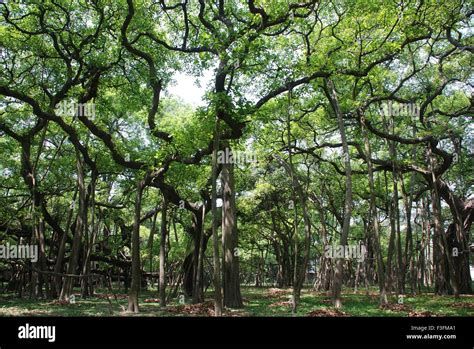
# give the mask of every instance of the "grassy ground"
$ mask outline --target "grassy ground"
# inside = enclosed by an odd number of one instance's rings
[[[474,295],[464,295],[458,299],[448,296],[437,296],[433,294],[426,294],[414,296],[405,296],[402,304],[398,304],[398,300],[394,297],[390,298],[391,304],[388,308],[382,309],[378,307],[378,295],[375,290],[368,293],[365,290],[357,293],[345,289],[343,296],[344,308],[337,312],[332,308],[329,295],[325,293],[315,292],[308,289],[303,291],[298,311],[297,316],[441,316],[474,316]],[[81,299],[77,293],[75,304],[62,304],[57,301],[20,299],[12,295],[4,294],[0,296],[0,316],[131,316],[125,311],[127,303],[126,295],[118,295],[117,299],[109,295],[110,303],[104,294],[100,297]],[[243,287],[244,308],[237,310],[226,309],[225,316],[292,316],[290,302],[291,289],[282,289]],[[212,293],[207,293],[205,303],[195,305],[189,304],[181,304],[176,300],[171,302],[166,309],[161,309],[156,301],[157,292],[142,292],[140,299],[140,313],[132,316],[209,316],[213,314]]]

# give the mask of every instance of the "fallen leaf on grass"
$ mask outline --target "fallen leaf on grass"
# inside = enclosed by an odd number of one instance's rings
[[[474,309],[474,303],[462,302],[458,302],[451,304],[452,307],[457,308],[470,309]]]
[[[292,302],[290,301],[279,301],[281,302],[276,302],[269,305],[269,307],[280,307],[278,306],[288,307],[292,306]]]
[[[166,309],[167,312],[175,314],[197,315],[201,315],[214,316],[214,303],[210,301],[202,303],[194,304],[189,304],[176,306],[172,306]]]
[[[322,304],[326,304],[331,305],[333,301],[330,299],[323,299],[320,301]]]
[[[46,304],[51,305],[58,305],[62,306],[69,305],[70,303],[69,301],[65,300],[54,300]]]
[[[102,299],[108,299],[106,298],[113,299],[127,299],[128,297],[128,295],[126,294],[108,294],[104,293],[102,294],[97,294],[93,295],[97,298]]]
[[[160,300],[155,298],[148,298],[150,299],[146,299],[145,298],[144,303],[160,303]]]
[[[321,309],[312,311],[309,313],[308,314],[309,317],[344,317],[348,316],[346,313],[337,309],[333,309],[327,308],[329,309]]]
[[[428,311],[411,311],[408,313],[408,317],[430,317],[437,316],[435,313]]]
[[[379,308],[384,310],[388,310],[396,312],[404,312],[412,310],[407,305],[401,304],[386,304],[379,307]]]
[[[291,293],[291,290],[288,290],[276,288],[270,288],[264,297],[267,298],[272,298],[284,296]]]

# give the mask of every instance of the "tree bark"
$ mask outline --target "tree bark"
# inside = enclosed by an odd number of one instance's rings
[[[201,220],[201,227],[199,237],[199,249],[198,254],[197,269],[195,275],[195,279],[193,291],[193,303],[199,303],[204,301],[203,289],[202,280],[204,256],[205,247],[204,244],[205,242],[207,245],[207,239],[205,239],[205,223],[206,207],[204,203],[201,207],[202,211]]]
[[[455,297],[459,297],[459,289],[457,283],[452,253],[449,249],[446,236],[443,231],[441,205],[439,191],[438,179],[435,173],[432,148],[431,144],[428,148],[429,166],[431,171],[432,197],[432,204],[434,223],[435,234],[434,235],[433,248],[436,248],[435,266],[437,267],[435,289],[436,293],[441,294],[446,294],[450,292],[448,282]]]
[[[133,229],[132,236],[132,280],[129,292],[128,299],[128,305],[127,312],[139,313],[138,295],[139,296],[141,278],[140,255],[140,229],[141,207],[142,195],[144,187],[144,180],[138,180],[137,185],[135,203],[135,212]]]
[[[160,250],[159,283],[160,307],[166,307],[166,277],[165,273],[166,267],[166,248],[167,226],[167,200],[164,196],[163,200],[161,220],[161,225]]]
[[[86,189],[84,177],[84,165],[80,153],[76,150],[77,181],[79,196],[79,207],[75,225],[75,229],[69,262],[67,270],[67,274],[75,274],[79,256],[79,252],[83,231],[84,229],[85,217],[87,213],[86,193]],[[73,278],[67,277],[64,280],[61,292],[60,299],[64,300],[68,300],[72,292],[74,282]]]
[[[380,297],[379,301],[380,305],[384,305],[388,303],[385,286],[385,276],[382,253],[380,243],[380,233],[378,217],[376,205],[376,199],[375,190],[371,152],[371,148],[365,123],[365,119],[362,117],[362,130],[364,138],[365,149],[367,156],[368,178],[369,181],[370,197],[369,207],[370,221],[369,229],[373,232],[371,235],[376,256],[377,264],[377,269]]]
[[[344,216],[340,244],[343,246],[347,245],[348,237],[350,228],[350,224],[352,209],[352,173],[349,154],[349,150],[346,135],[343,117],[338,103],[337,96],[333,82],[329,78],[325,82],[325,86],[326,94],[329,100],[333,110],[336,115],[341,139],[344,157],[344,168],[346,181],[345,186]],[[341,294],[343,273],[343,259],[337,259],[334,275],[332,298],[335,308],[341,308],[342,306]]]
[[[238,249],[238,240],[237,219],[235,199],[234,172],[234,163],[226,163],[222,165],[221,180],[221,184],[223,192],[222,197],[223,204],[222,209],[222,235],[223,257],[223,283],[224,305],[231,308],[239,308],[243,307],[240,289],[239,262]],[[225,142],[223,147],[229,147],[229,143]]]
[[[217,215],[217,174],[218,170],[217,157],[217,152],[219,148],[219,120],[216,116],[215,124],[213,149],[212,158],[212,192],[211,196],[212,208],[211,207],[212,215],[212,225],[213,247],[213,264],[214,268],[213,275],[214,292],[215,294],[214,298],[215,316],[217,317],[222,316],[222,306],[223,308],[222,299],[221,280],[220,261],[219,252],[218,229],[219,221]]]

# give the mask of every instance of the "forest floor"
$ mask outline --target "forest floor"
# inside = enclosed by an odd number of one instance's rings
[[[20,299],[12,294],[0,294],[0,316],[213,316],[212,292],[207,292],[205,302],[200,304],[180,304],[177,299],[170,302],[165,309],[160,309],[156,291],[143,291],[140,297],[140,314],[126,314],[127,294],[116,294],[98,293],[93,297],[81,299],[79,292],[75,296],[75,303],[71,304],[54,300],[40,300]],[[398,299],[394,296],[390,297],[391,304],[387,307],[382,309],[378,305],[379,296],[376,290],[361,290],[357,292],[347,289],[343,293],[343,301],[344,307],[339,311],[332,307],[329,293],[323,292],[315,292],[309,289],[304,289],[296,316],[398,316],[402,317],[429,316],[474,316],[474,295],[461,295],[459,299],[449,296],[439,296],[429,293],[414,296],[404,295],[403,304],[398,304]],[[230,316],[291,316],[291,289],[242,287],[242,295],[244,302],[244,308],[236,310],[226,309],[223,315]]]

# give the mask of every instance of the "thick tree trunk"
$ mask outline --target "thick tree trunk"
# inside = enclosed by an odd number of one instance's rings
[[[447,184],[438,178],[436,178],[438,193],[449,206],[454,222],[450,224],[445,235],[447,250],[451,257],[455,276],[455,283],[457,284],[459,293],[472,294],[469,257],[470,257],[469,247],[470,235],[470,229],[474,219],[474,198],[463,200],[453,193],[449,188]],[[446,257],[444,261],[444,271],[448,270],[449,266],[449,261]],[[453,293],[452,287],[448,284],[448,293]],[[448,280],[449,278],[448,272],[445,272],[445,279]]]
[[[446,272],[446,264],[444,263],[445,255],[446,255],[445,246],[443,243],[442,237],[443,233],[441,217],[441,212],[439,203],[439,199],[436,194],[432,190],[432,206],[434,226],[433,247],[434,262],[435,272],[435,292],[440,295],[449,293],[449,273]],[[448,275],[448,278],[445,276]]]
[[[84,239],[86,243],[84,245],[84,260],[82,273],[85,275],[89,275],[91,270],[91,257],[98,232],[98,228],[95,215],[95,194],[96,188],[97,174],[94,170],[92,173],[91,180],[88,189],[88,198],[87,202],[91,212],[91,217],[90,224],[87,215],[87,210],[86,213],[86,217],[84,233]],[[84,277],[81,281],[81,296],[85,298],[93,295],[93,286],[92,279],[88,277]],[[90,225],[91,229],[88,229]]]
[[[374,185],[373,169],[371,157],[372,156],[370,144],[365,124],[365,119],[362,119],[362,129],[364,137],[365,150],[367,157],[368,175],[370,194],[370,201],[369,205],[370,221],[369,229],[372,231],[371,238],[375,251],[377,263],[377,271],[380,295],[379,304],[383,305],[388,303],[385,286],[385,276],[382,253],[380,243],[380,233],[378,217],[376,205],[375,184]]]
[[[445,294],[451,291],[454,292],[455,297],[459,297],[459,291],[456,278],[452,253],[449,249],[446,237],[443,227],[442,220],[441,204],[440,200],[438,178],[435,172],[434,159],[432,151],[432,146],[430,145],[428,149],[429,165],[431,173],[431,177],[429,181],[432,187],[432,204],[434,223],[434,236],[433,247],[436,254],[435,257],[436,276],[435,291],[439,294]]]
[[[21,147],[21,173],[25,183],[27,185],[31,195],[31,210],[32,228],[30,244],[38,246],[38,260],[33,264],[34,268],[41,271],[47,268],[46,262],[43,219],[38,213],[39,209],[43,204],[43,196],[38,190],[38,185],[36,177],[36,165],[31,162],[31,137],[34,135],[21,137],[17,135],[15,138],[20,141]],[[43,275],[34,271],[30,271],[30,298],[43,298],[43,286],[45,279]],[[39,158],[44,138],[44,134],[38,150],[37,159]],[[47,296],[49,296],[49,286],[46,279],[46,288],[48,289]],[[39,132],[40,128],[37,128],[35,132]]]
[[[291,272],[291,264],[288,241],[285,235],[281,230],[280,226],[277,222],[274,211],[270,211],[270,216],[272,224],[272,228],[275,233],[279,239],[275,239],[273,243],[275,254],[277,257],[278,266],[277,279],[277,287],[281,288],[290,286],[292,283],[290,278]]]
[[[212,234],[208,231],[205,235],[205,233],[201,218],[193,217],[193,222],[190,234],[193,240],[194,249],[188,253],[183,263],[183,287],[186,297],[192,298],[193,303],[199,303],[204,300],[202,292],[203,290],[204,257],[207,246],[208,240]],[[197,271],[199,264],[199,258],[202,258],[199,276],[199,279],[197,276]]]
[[[399,198],[398,181],[398,174],[395,170],[393,173],[394,179],[393,177],[394,183],[394,198],[395,212],[394,210],[395,216],[396,227],[397,257],[397,286],[398,294],[405,294],[405,287],[404,282],[405,278],[403,276],[404,271],[403,260],[403,254],[401,237],[400,220]]]
[[[340,245],[344,246],[347,245],[352,211],[352,173],[348,145],[346,137],[344,122],[337,98],[335,88],[331,80],[326,80],[326,94],[331,104],[333,110],[337,117],[339,130],[341,137],[344,159],[344,165],[346,180],[345,187],[346,185],[344,208],[344,214],[342,230],[340,241]],[[343,273],[343,259],[338,259],[336,262],[333,285],[333,292],[332,297],[334,306],[338,308],[342,307],[341,293]]]
[[[198,260],[197,261],[197,269],[194,278],[195,278],[193,294],[193,303],[199,303],[204,301],[203,288],[203,272],[204,254],[205,248],[204,243],[208,244],[207,243],[207,239],[205,237],[205,223],[206,207],[204,203],[201,207],[202,212],[201,219],[201,228],[199,232],[199,246],[198,244],[199,249],[197,255]]]
[[[395,165],[397,158],[396,142],[387,139],[387,144],[389,148],[389,153],[393,163],[391,174],[392,174],[392,198],[390,208],[390,241],[391,249],[389,246],[389,257],[387,263],[387,269],[388,277],[387,288],[391,293],[393,280],[392,265],[393,252],[396,252],[395,256],[397,257],[396,265],[394,269],[396,270],[396,275],[397,294],[404,294],[404,288],[402,281],[401,273],[403,268],[402,263],[402,250],[400,228],[399,205],[398,179],[399,175]],[[384,127],[388,130],[389,128],[393,134],[394,128],[393,115],[387,123],[387,121],[384,114],[383,117],[383,121]]]
[[[141,208],[142,194],[144,187],[144,181],[139,180],[137,184],[135,203],[135,212],[133,229],[132,238],[132,280],[128,297],[128,306],[127,311],[130,312],[138,313],[139,311],[138,297],[140,289],[141,278],[140,255],[140,228]]]
[[[416,293],[416,288],[414,283],[415,277],[414,279],[413,258],[414,258],[413,251],[413,234],[411,218],[412,204],[412,195],[413,191],[414,179],[415,174],[413,172],[410,178],[409,193],[406,192],[403,180],[402,178],[401,182],[401,186],[405,210],[406,225],[405,251],[403,260],[402,279],[402,284],[405,285],[407,274],[407,270],[410,277],[410,286],[412,294]]]
[[[75,274],[78,262],[80,246],[83,232],[84,229],[85,217],[87,213],[86,193],[86,189],[84,177],[84,166],[80,152],[76,150],[77,180],[79,196],[79,207],[75,225],[75,229],[67,271],[67,274]],[[64,300],[68,300],[72,292],[74,281],[72,277],[65,277],[60,295],[60,299]]]
[[[212,191],[211,196],[212,206],[211,210],[212,216],[212,225],[213,247],[213,264],[214,268],[213,275],[214,292],[215,294],[214,298],[215,316],[222,316],[222,308],[223,306],[222,301],[221,278],[220,262],[219,251],[218,230],[219,221],[217,215],[217,178],[218,174],[217,153],[219,146],[219,120],[216,116],[215,124],[212,159]]]
[[[395,210],[393,196],[389,204],[390,228],[390,233],[388,249],[387,253],[386,276],[386,289],[388,293],[392,293],[393,277],[393,269],[392,271],[393,263],[392,265],[395,247],[396,229],[395,216],[394,218],[395,213],[394,212]],[[387,190],[387,196],[389,193]],[[388,197],[387,200],[388,202]]]
[[[153,273],[153,252],[154,236],[156,232],[156,222],[158,214],[159,211],[157,206],[154,216],[153,214],[153,216],[152,225],[149,236],[147,244],[147,248],[149,255],[149,271]]]
[[[235,200],[234,175],[234,167],[233,163],[226,163],[222,165],[221,180],[221,184],[223,193],[222,220],[222,234],[223,256],[223,282],[224,306],[232,308],[240,308],[243,306],[240,289],[239,263],[238,248],[238,243],[237,218]],[[230,145],[224,144],[225,148]]]
[[[76,186],[73,196],[72,202],[68,210],[67,218],[66,223],[65,229],[60,237],[60,239],[56,258],[57,257],[54,270],[55,274],[61,274],[63,271],[63,265],[65,253],[65,249],[69,230],[71,226],[72,216],[73,218],[75,205],[78,189]],[[60,295],[63,280],[60,276],[56,276],[54,280],[54,298]]]
[[[166,277],[165,273],[166,267],[166,249],[167,227],[167,201],[165,197],[163,200],[161,220],[161,224],[160,249],[159,284],[160,307],[166,307]]]

